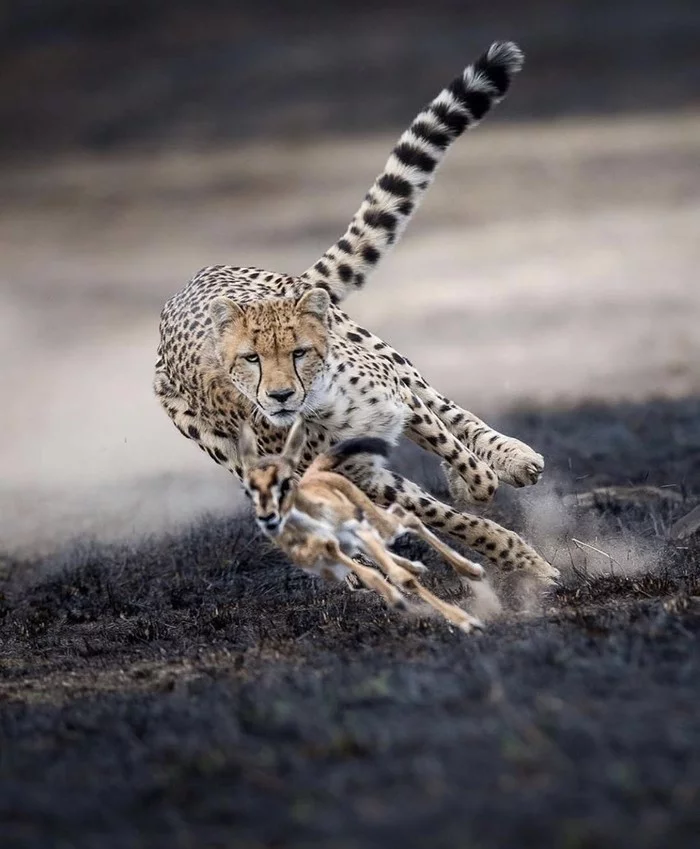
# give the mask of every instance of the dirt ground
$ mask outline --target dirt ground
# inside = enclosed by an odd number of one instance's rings
[[[6,847],[439,847],[555,846],[577,847],[693,847],[700,827],[700,719],[696,708],[700,694],[700,553],[697,537],[669,543],[668,528],[688,507],[658,490],[649,502],[567,510],[563,521],[550,509],[529,514],[517,500],[500,511],[515,527],[528,527],[565,551],[563,585],[543,599],[511,586],[513,604],[499,613],[490,595],[468,598],[446,569],[435,563],[434,590],[486,614],[490,624],[484,634],[468,638],[427,617],[389,612],[369,594],[318,584],[294,571],[257,537],[246,517],[200,522],[190,530],[137,545],[79,546],[31,563],[7,560],[1,606],[0,817]],[[682,483],[675,493],[697,492],[700,487],[700,401],[584,407],[559,414],[533,412],[510,420],[526,437],[542,439],[554,470],[598,484],[629,479],[655,484]],[[582,536],[606,552],[621,546],[613,561],[571,542]],[[407,452],[400,464],[426,480],[431,475]],[[555,487],[548,492],[553,505],[562,504]]]
[[[365,4],[337,57],[328,30],[323,68],[310,62],[304,20],[292,17],[265,44],[291,75],[284,93],[275,70],[231,50],[206,14],[194,29],[177,15],[156,46],[167,73],[143,49],[146,27],[120,51],[109,14],[79,62],[66,35],[25,46],[28,11],[15,16],[2,68],[11,83],[33,68],[34,100],[28,109],[16,84],[0,86],[0,117],[10,129],[0,148],[35,146],[0,163],[0,347],[4,438],[0,443],[0,832],[3,849],[163,847],[485,849],[489,847],[695,847],[700,829],[700,536],[680,521],[700,502],[700,287],[700,119],[686,106],[696,64],[693,27],[673,27],[671,11],[694,5],[674,0],[663,23],[642,3],[631,30],[660,66],[643,77],[650,102],[639,110],[638,66],[618,48],[630,21],[610,4],[573,21],[565,40],[557,28],[574,13],[567,5],[542,0],[539,17],[511,10],[533,42],[533,78],[510,119],[507,105],[453,150],[402,243],[347,309],[411,358],[440,390],[546,455],[547,473],[535,489],[500,491],[489,515],[520,531],[563,572],[562,585],[543,596],[525,582],[493,576],[472,595],[421,547],[400,546],[432,565],[431,588],[486,618],[486,632],[467,638],[421,612],[389,612],[369,594],[320,584],[297,573],[256,535],[233,481],[177,433],[150,395],[160,305],[201,266],[225,261],[299,273],[338,237],[416,103],[410,89],[440,82],[459,45],[448,10],[417,56],[405,47],[421,15],[399,19],[383,41],[367,40]],[[446,499],[436,463],[411,445],[400,445],[395,466]],[[225,64],[234,76],[245,68],[260,83],[225,112],[229,90],[208,86]],[[360,44],[367,44],[360,80],[329,99],[335,73]],[[556,74],[566,47],[591,74]],[[218,105],[216,123],[196,123],[206,96]],[[396,81],[397,67],[407,89],[388,104],[383,95]],[[324,135],[298,133],[304,121],[318,120]],[[96,68],[107,75],[105,98],[91,81]],[[481,20],[469,37],[475,42],[492,30]],[[178,49],[190,39],[194,53],[180,65]],[[259,108],[259,95],[270,95],[278,112]],[[575,90],[580,108],[563,108]]]

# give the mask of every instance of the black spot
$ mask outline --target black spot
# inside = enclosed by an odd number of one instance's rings
[[[504,95],[508,88],[510,83],[510,75],[507,69],[501,65],[495,65],[487,60],[486,56],[482,56],[474,65],[476,71],[483,73],[489,80],[498,92],[499,96]]]
[[[363,218],[364,222],[369,226],[373,228],[379,228],[384,229],[391,233],[396,229],[396,217],[391,213],[384,211],[370,210],[364,213]]]
[[[321,274],[326,277],[330,275],[330,272],[327,266],[320,260],[314,264],[314,269],[316,270]]]
[[[437,163],[433,157],[416,147],[407,142],[403,142],[396,146],[393,152],[399,160],[406,166],[416,168],[427,173],[431,173],[435,168]]]
[[[352,254],[353,250],[352,246],[345,238],[341,238],[337,243],[339,250],[343,252],[348,254]]]
[[[440,149],[444,150],[449,144],[451,140],[449,136],[437,129],[427,121],[421,120],[411,125],[411,131],[420,139]]]
[[[344,282],[348,282],[352,277],[353,272],[351,266],[346,264],[342,264],[338,266],[338,272],[340,279]]]
[[[357,343],[361,343],[362,341],[362,337],[358,334],[353,332],[349,332],[346,334],[346,338],[351,341]]]
[[[190,438],[197,440],[200,438],[200,433],[197,427],[193,425],[189,425],[187,430]]]
[[[385,500],[389,503],[393,503],[396,499],[397,494],[396,489],[386,484],[383,495]]]
[[[387,192],[403,198],[407,198],[411,196],[413,189],[411,183],[404,178],[394,174],[384,173],[378,181],[378,186],[383,190]]]
[[[455,135],[461,134],[465,129],[467,122],[467,116],[458,112],[458,111],[443,104],[436,104],[429,107],[437,119],[451,131]]]
[[[483,92],[468,91],[466,101],[466,106],[473,117],[477,120],[481,119],[485,113],[489,110],[493,99],[491,95]]]
[[[413,212],[414,204],[410,200],[405,200],[400,203],[398,207],[398,211],[404,216],[408,216]]]
[[[404,358],[396,352],[392,352],[391,356],[394,361],[399,364],[404,364],[405,362]]]
[[[373,265],[376,264],[380,257],[380,252],[374,247],[370,245],[366,245],[362,250],[362,255],[364,260],[368,263]]]
[[[215,448],[214,451],[215,459],[216,459],[222,463],[223,463],[227,462],[227,458],[225,454],[218,448]]]

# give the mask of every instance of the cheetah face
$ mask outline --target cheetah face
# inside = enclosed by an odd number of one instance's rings
[[[237,389],[258,407],[271,424],[279,427],[290,426],[309,398],[309,394],[323,373],[328,350],[327,312],[330,305],[329,295],[324,289],[313,288],[298,299],[271,299],[261,301],[242,307],[227,298],[216,298],[210,308],[216,337],[214,341],[219,360]]]

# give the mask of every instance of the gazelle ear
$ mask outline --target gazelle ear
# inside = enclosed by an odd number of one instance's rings
[[[300,312],[310,314],[322,320],[324,319],[331,303],[328,291],[320,287],[314,287],[305,293],[297,302],[297,307]]]
[[[241,426],[238,441],[238,454],[245,472],[255,463],[258,458],[257,441],[255,434],[249,424],[245,422]]]
[[[209,308],[214,327],[219,334],[236,321],[244,317],[244,313],[241,307],[237,303],[230,299],[225,297],[218,297],[211,302]]]
[[[305,425],[302,417],[297,417],[288,434],[283,451],[283,456],[295,470],[298,466],[306,440]]]

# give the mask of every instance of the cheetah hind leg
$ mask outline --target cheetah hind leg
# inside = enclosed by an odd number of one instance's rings
[[[430,527],[439,530],[464,543],[484,556],[500,571],[524,570],[544,584],[551,584],[560,577],[559,570],[550,564],[516,534],[485,518],[457,511],[439,501],[414,483],[387,469],[359,469],[348,470],[348,476],[355,476],[357,485],[378,504],[388,508],[395,502]]]

